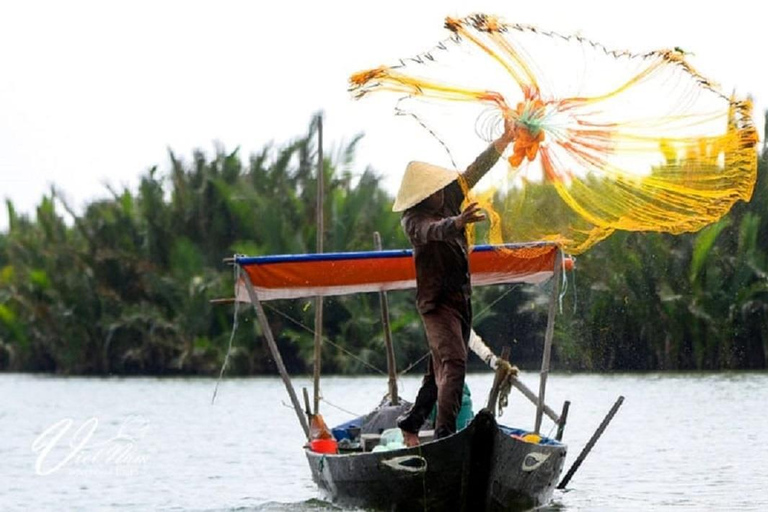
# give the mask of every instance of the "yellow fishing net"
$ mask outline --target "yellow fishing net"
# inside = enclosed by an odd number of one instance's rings
[[[757,163],[757,134],[751,118],[751,103],[730,98],[688,64],[685,51],[678,48],[639,54],[613,50],[578,36],[564,36],[527,26],[506,23],[495,17],[479,14],[460,19],[447,18],[445,25],[452,35],[429,52],[385,66],[356,73],[350,79],[351,91],[357,98],[380,92],[394,93],[396,113],[414,117],[445,149],[452,165],[462,171],[482,149],[477,136],[489,142],[501,134],[505,118],[515,120],[519,135],[498,165],[477,185],[474,198],[490,213],[489,243],[555,240],[571,253],[579,254],[617,230],[675,232],[695,231],[725,215],[737,200],[749,201],[755,183]]]

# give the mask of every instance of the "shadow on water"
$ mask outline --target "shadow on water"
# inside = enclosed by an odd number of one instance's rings
[[[295,511],[300,512],[325,511],[364,512],[364,509],[348,509],[342,508],[322,499],[309,499],[302,502],[285,503],[281,502],[268,502],[253,506],[243,506],[228,508],[203,509],[199,512],[291,512]]]
[[[309,499],[302,502],[290,502],[286,503],[280,502],[268,502],[253,506],[242,506],[222,508],[200,509],[195,512],[291,512],[295,511],[300,512],[327,511],[362,512],[366,512],[362,509],[344,509],[321,499]]]
[[[310,499],[302,502],[290,503],[268,502],[255,507],[241,507],[222,509],[214,509],[205,512],[291,512],[296,511],[300,512],[319,511],[360,512],[370,512],[369,509],[362,509],[358,508],[354,509],[341,507],[320,499]],[[546,506],[537,508],[531,510],[537,512],[561,512],[568,508],[559,500],[562,496],[562,491],[558,491],[554,497],[553,501]]]
[[[216,509],[207,512],[288,512],[296,511],[300,512],[315,511],[371,512],[368,509],[355,509],[340,507],[329,502],[318,499],[311,499],[303,502],[291,503],[268,502],[255,507],[240,507],[228,509]],[[531,510],[537,512],[560,512],[566,510],[566,506],[560,502],[556,493],[553,501],[549,504],[543,507],[532,509]]]
[[[237,512],[241,511],[246,512],[283,512],[298,511],[302,512],[315,511],[336,511],[349,510],[338,507],[329,502],[319,499],[311,499],[301,502],[291,503],[268,502],[253,508],[240,508],[230,509],[230,512]],[[362,512],[362,509],[356,509]]]
[[[289,512],[296,511],[300,512],[321,511],[360,512],[373,512],[368,509],[341,507],[320,499],[310,499],[302,502],[290,503],[269,502],[253,507],[240,507],[224,509],[216,509],[205,512]],[[562,503],[562,496],[566,491],[557,491],[552,502],[545,506],[536,508],[530,510],[537,512],[561,512],[567,509],[566,505]]]

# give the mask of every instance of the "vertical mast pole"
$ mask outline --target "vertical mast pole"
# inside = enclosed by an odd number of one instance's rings
[[[396,363],[389,319],[388,301],[386,292],[380,291],[379,295],[381,310],[381,315],[385,338],[388,372],[388,384],[390,400],[391,405],[399,405],[399,401],[397,384]],[[381,238],[379,232],[374,232],[374,247],[376,251],[381,251],[382,247]]]
[[[553,282],[549,303],[547,323],[545,334],[545,340],[540,377],[540,382],[534,432],[539,435],[545,404],[545,395],[547,379],[550,367],[551,349],[553,337],[555,316],[558,296],[560,289],[560,282],[562,270],[562,257],[560,248],[558,246],[555,258]]]
[[[316,253],[323,253],[324,215],[324,170],[323,147],[323,135],[322,114],[318,114],[316,118],[318,138],[317,186],[317,193],[316,216],[317,220]],[[314,336],[313,394],[313,410],[314,414],[318,414],[319,410],[320,392],[319,385],[321,369],[322,341],[323,311],[323,297],[318,295],[315,299]]]

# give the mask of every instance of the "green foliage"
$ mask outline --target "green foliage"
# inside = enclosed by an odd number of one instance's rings
[[[170,169],[166,174],[153,167],[141,178],[138,190],[112,190],[112,199],[94,201],[78,216],[55,189],[42,198],[34,221],[17,213],[9,200],[6,204],[10,220],[8,233],[0,233],[0,369],[81,374],[216,374],[222,364],[231,332],[233,306],[211,305],[210,299],[232,296],[233,278],[221,259],[235,253],[258,255],[314,252],[316,241],[316,125],[312,122],[306,135],[279,147],[270,144],[244,162],[237,150],[229,152],[218,146],[212,158],[197,150],[188,163],[170,151]],[[728,217],[696,234],[673,236],[650,233],[616,233],[578,259],[576,274],[570,276],[556,335],[554,367],[599,370],[766,368],[768,357],[768,236],[768,188],[764,154],[753,201],[736,205]],[[408,247],[396,214],[391,213],[392,198],[381,187],[380,177],[370,168],[361,171],[353,165],[358,136],[323,161],[325,192],[325,251],[372,250],[374,230],[380,232],[385,249]],[[478,288],[474,293],[475,328],[498,354],[504,345],[512,346],[512,361],[529,369],[540,363],[548,287]],[[323,372],[354,373],[387,369],[378,294],[325,299],[323,331]],[[290,372],[312,371],[314,300],[269,302],[267,312]],[[397,367],[402,370],[426,353],[426,343],[411,292],[389,293],[390,320],[396,347]],[[230,374],[267,374],[276,371],[250,310],[240,308],[240,327],[234,339]],[[530,187],[516,227],[523,227],[542,211],[553,223],[564,207],[550,189]],[[495,197],[499,207],[524,204],[517,196]],[[515,225],[505,235],[514,238]]]
[[[616,233],[578,259],[579,294],[575,312],[568,310],[561,329],[563,363],[572,367],[599,370],[622,369],[642,370],[661,369],[708,369],[767,368],[768,362],[768,243],[758,235],[768,229],[768,213],[767,162],[764,154],[759,161],[758,179],[752,201],[736,205],[725,219],[696,233],[674,236],[645,233]]]
[[[232,296],[233,278],[221,259],[234,253],[266,254],[311,252],[315,245],[316,149],[316,125],[312,123],[308,134],[280,148],[267,146],[244,165],[237,151],[227,152],[219,146],[211,159],[198,150],[187,163],[170,152],[170,172],[166,175],[153,167],[141,178],[138,190],[112,190],[112,199],[94,201],[78,216],[55,190],[41,200],[35,221],[19,216],[9,200],[6,205],[11,222],[8,232],[0,235],[0,369],[81,374],[122,374],[215,373],[223,361],[232,325],[232,307],[212,306],[209,299]],[[373,230],[379,230],[388,247],[404,247],[397,216],[390,213],[391,198],[379,187],[379,178],[370,168],[356,174],[352,165],[358,137],[324,162],[326,192],[326,250],[371,249]],[[326,334],[378,367],[386,366],[376,327],[378,304],[368,299],[332,301],[326,313]],[[247,374],[274,371],[262,340],[253,335],[251,311],[242,311],[242,327],[234,340],[233,371]],[[312,356],[312,336],[302,327],[278,317],[274,327],[286,352],[285,358],[292,371],[306,371]],[[337,372],[364,370],[356,359],[328,346],[325,370]],[[312,324],[312,311],[297,311],[294,304],[276,304],[304,325]],[[409,295],[393,299],[394,310],[412,308]],[[73,221],[67,224],[61,210]]]

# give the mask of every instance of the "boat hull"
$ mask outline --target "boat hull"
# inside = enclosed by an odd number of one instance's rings
[[[518,511],[547,504],[551,499],[563,469],[567,448],[564,444],[538,444],[528,443],[508,435],[499,429],[496,433],[489,477],[485,510],[495,512]]]
[[[566,450],[563,444],[541,445],[528,443],[505,434],[497,425],[492,414],[482,410],[468,427],[454,435],[416,447],[391,451],[332,455],[324,455],[307,450],[306,454],[314,480],[333,502],[346,506],[403,511],[446,510],[486,510],[501,511],[522,510],[549,502],[562,469]]]

